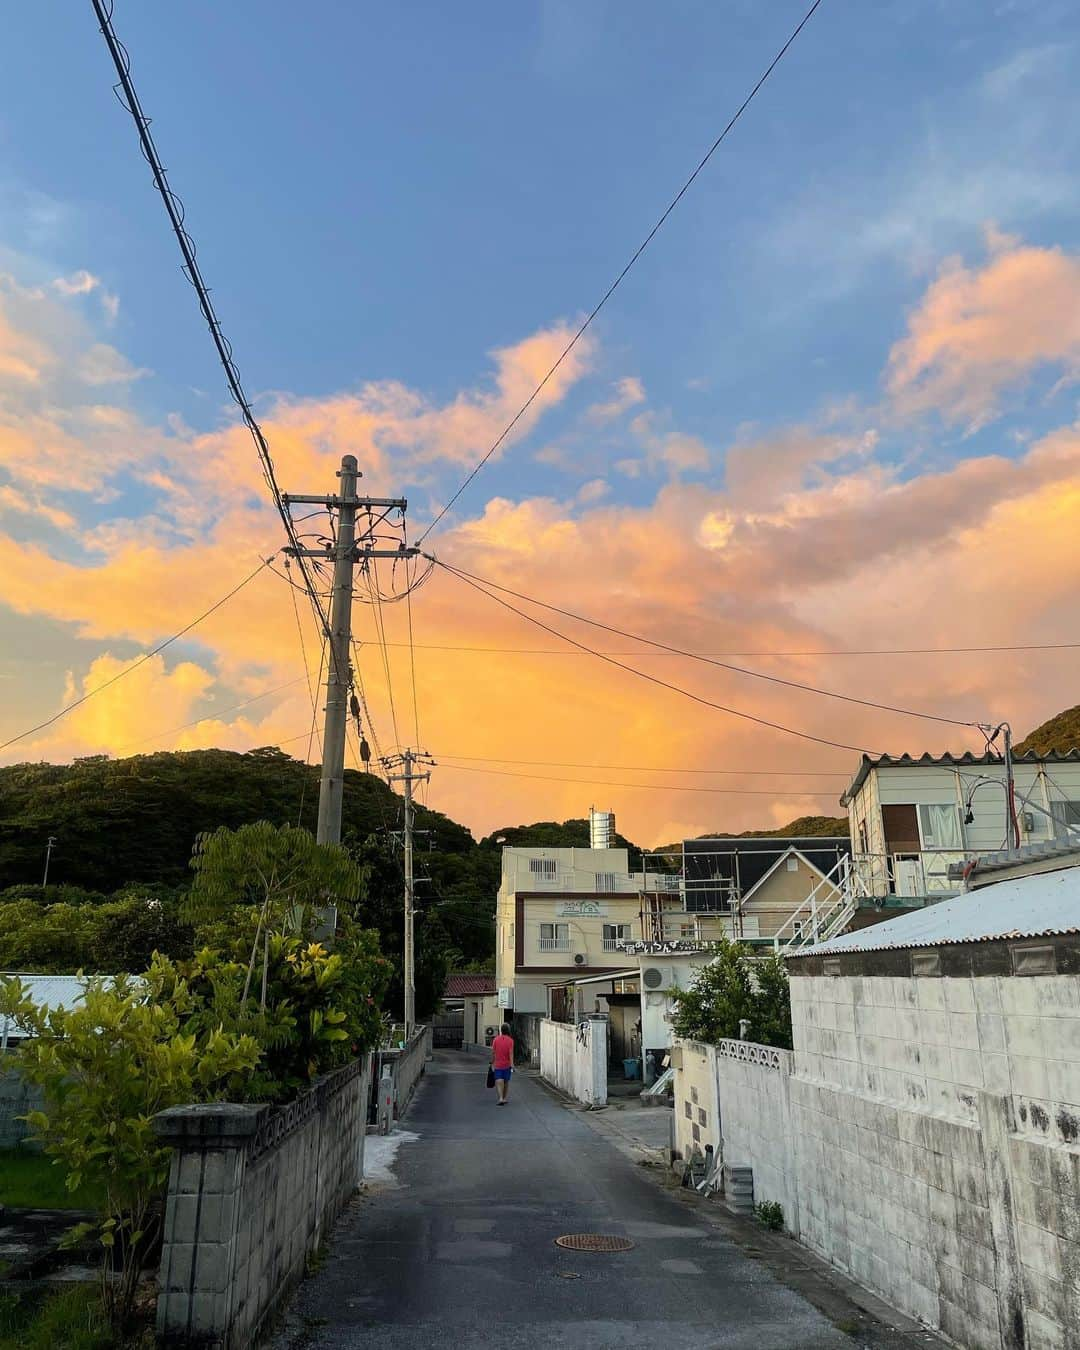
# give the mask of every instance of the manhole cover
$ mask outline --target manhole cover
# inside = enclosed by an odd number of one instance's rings
[[[586,1233],[564,1235],[555,1239],[556,1245],[571,1250],[603,1253],[620,1252],[634,1248],[634,1243],[623,1237]]]

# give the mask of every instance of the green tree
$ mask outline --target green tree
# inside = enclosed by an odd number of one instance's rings
[[[792,1019],[789,980],[785,964],[780,955],[774,955],[755,963],[752,974],[755,985],[752,1004],[750,1038],[760,1044],[787,1049],[792,1049]]]
[[[753,990],[743,948],[725,938],[713,945],[713,959],[698,971],[689,988],[674,992],[673,1030],[679,1037],[713,1043],[720,1039],[739,1038],[741,1019],[752,1019]]]
[[[158,958],[143,979],[91,980],[81,1004],[71,1009],[45,1009],[34,1004],[18,978],[0,980],[0,1008],[28,1037],[13,1060],[24,1079],[43,1087],[47,1107],[27,1117],[32,1133],[67,1172],[67,1186],[74,1191],[86,1181],[104,1197],[98,1222],[73,1229],[73,1240],[95,1232],[102,1246],[102,1297],[111,1316],[120,1327],[129,1321],[143,1255],[156,1241],[161,1198],[172,1152],[158,1145],[151,1126],[153,1114],[174,1105],[225,1098],[238,1092],[260,1059],[260,1049],[253,1037],[233,1034],[215,1025],[197,1033],[190,1030],[200,999],[164,958]]]

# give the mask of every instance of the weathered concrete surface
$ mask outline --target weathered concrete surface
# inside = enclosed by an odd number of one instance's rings
[[[348,1209],[337,1227],[323,1268],[304,1284],[277,1346],[321,1350],[430,1350],[437,1346],[523,1350],[562,1344],[581,1350],[640,1350],[661,1345],[671,1350],[851,1350],[886,1343],[842,1331],[696,1211],[666,1191],[526,1073],[515,1076],[508,1106],[499,1109],[484,1085],[484,1063],[454,1052],[438,1052],[405,1121],[418,1138],[402,1145],[393,1164],[398,1188],[375,1188]],[[629,1236],[637,1245],[624,1255],[590,1255],[556,1248],[555,1237],[578,1231]]]

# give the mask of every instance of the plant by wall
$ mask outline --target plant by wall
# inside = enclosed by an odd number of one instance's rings
[[[151,1124],[153,1114],[170,1106],[236,1096],[260,1059],[260,1047],[253,1037],[212,1026],[191,1030],[202,1001],[165,958],[158,957],[144,981],[125,976],[90,981],[81,1004],[71,1009],[37,1007],[18,978],[0,980],[0,1014],[10,1017],[28,1039],[14,1058],[22,1077],[43,1088],[47,1107],[26,1117],[33,1134],[67,1172],[67,1186],[74,1191],[87,1181],[104,1196],[97,1223],[76,1227],[71,1236],[76,1241],[95,1234],[103,1249],[102,1296],[106,1309],[119,1327],[129,1322],[144,1252],[156,1242],[160,1220],[159,1201],[168,1173],[172,1150],[158,1146]]]
[[[792,1046],[790,999],[786,969],[781,959],[775,956],[763,961],[754,961],[743,947],[725,938],[713,945],[714,958],[696,974],[689,988],[674,992],[673,1030],[678,1037],[710,1043],[723,1039],[740,1039],[742,1021],[747,1023],[747,1038],[762,1044],[788,1049]]]

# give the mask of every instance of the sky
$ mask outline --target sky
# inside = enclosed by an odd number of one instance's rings
[[[860,754],[980,749],[975,722],[1008,720],[1018,735],[1078,699],[1075,650],[851,656],[835,652],[1080,643],[1080,432],[1076,399],[1080,369],[1080,91],[1075,80],[1080,14],[1056,0],[888,0],[872,7],[827,0],[537,402],[424,543],[448,564],[636,635],[903,713],[822,696],[666,652],[512,600],[556,632],[546,632],[439,568],[411,597],[413,656],[406,603],[357,606],[360,670],[379,748],[421,743],[437,760],[427,799],[477,832],[613,807],[623,833],[649,846],[697,833],[778,826],[801,814],[833,813]],[[114,22],[286,492],[332,492],[341,455],[355,453],[369,494],[407,496],[414,539],[516,413],[800,20],[802,4],[647,5],[641,0],[452,5],[192,0],[181,9],[116,0]],[[239,425],[89,6],[40,4],[10,15],[0,66],[0,735],[0,764],[214,746],[308,751],[319,634],[285,582],[266,569],[195,630],[38,733],[20,736],[104,683],[219,600],[284,543],[251,443]],[[630,671],[576,649],[557,633],[616,656]]]

